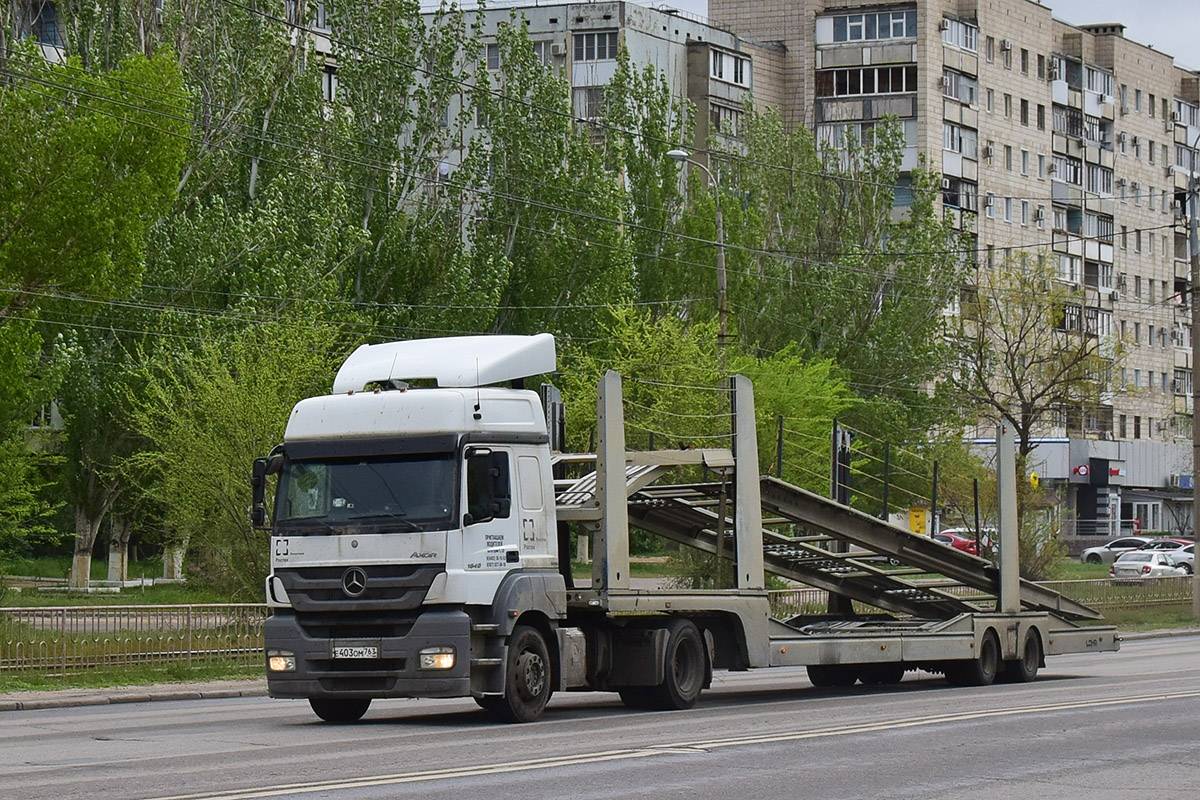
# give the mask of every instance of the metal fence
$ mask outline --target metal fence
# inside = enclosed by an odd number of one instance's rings
[[[263,604],[217,604],[209,605],[156,606],[144,605],[0,608],[0,673],[22,671],[65,673],[98,667],[177,663],[256,663],[262,661],[262,628],[269,611]]]

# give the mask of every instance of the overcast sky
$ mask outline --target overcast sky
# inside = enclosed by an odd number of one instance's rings
[[[1056,18],[1075,25],[1102,22],[1120,22],[1126,25],[1126,37],[1174,56],[1177,64],[1192,69],[1200,69],[1200,3],[1195,0],[1139,0],[1135,3],[1128,0],[1045,0],[1042,4],[1051,7]],[[636,0],[644,5],[673,7],[707,17],[708,0]]]

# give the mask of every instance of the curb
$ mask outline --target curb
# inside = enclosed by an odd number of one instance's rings
[[[259,697],[268,695],[264,680],[263,686],[251,686],[244,688],[224,688],[216,687],[199,689],[168,686],[147,688],[140,691],[121,690],[116,688],[85,694],[59,694],[55,692],[31,693],[30,697],[22,699],[0,698],[0,712],[81,707],[90,706],[186,700],[227,699],[242,697]]]

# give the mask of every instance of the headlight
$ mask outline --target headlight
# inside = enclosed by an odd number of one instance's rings
[[[453,647],[431,647],[419,651],[419,669],[424,670],[444,670],[453,668],[455,664],[455,651]]]
[[[284,651],[272,650],[267,652],[267,658],[268,670],[272,672],[294,672],[296,669],[296,660],[294,654],[289,651]]]

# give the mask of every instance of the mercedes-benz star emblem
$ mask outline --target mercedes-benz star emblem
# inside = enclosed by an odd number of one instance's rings
[[[364,571],[356,566],[347,570],[342,577],[341,584],[344,594],[350,597],[357,597],[363,594],[366,588],[367,577]]]

